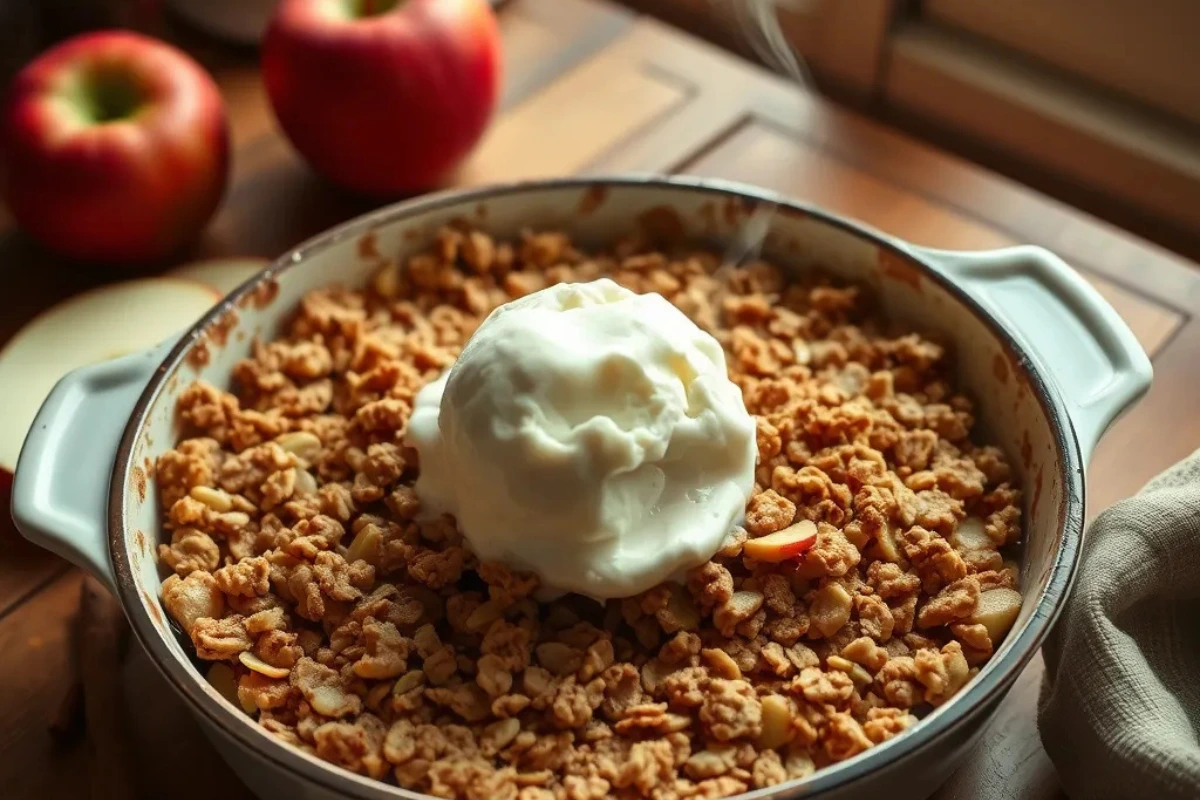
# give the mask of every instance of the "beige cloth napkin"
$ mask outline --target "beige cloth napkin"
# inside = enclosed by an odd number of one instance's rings
[[[1200,799],[1200,455],[1199,451],[1150,482],[1139,494],[1108,509],[1094,521],[1085,538],[1079,575],[1062,617],[1045,646],[1046,678],[1040,698],[1039,727],[1045,748],[1058,769],[1064,789],[1072,799],[1151,798],[1158,800]]]

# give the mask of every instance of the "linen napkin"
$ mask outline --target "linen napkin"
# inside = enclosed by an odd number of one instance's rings
[[[1046,675],[1039,704],[1039,729],[1045,748],[1060,773],[1061,783],[1072,800],[1119,798],[1154,798],[1158,800],[1195,800],[1200,797],[1200,454],[1199,450],[1146,485],[1138,495],[1117,504],[1099,516],[1085,535],[1079,574],[1062,617],[1045,645]]]

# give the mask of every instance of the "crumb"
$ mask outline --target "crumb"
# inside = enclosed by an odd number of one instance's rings
[[[634,236],[596,255],[581,251],[560,231],[528,231],[509,242],[456,223],[437,232],[430,250],[381,263],[365,289],[324,288],[308,292],[274,341],[260,343],[233,369],[235,392],[198,381],[181,392],[176,408],[185,435],[154,466],[168,539],[158,546],[164,609],[191,639],[198,658],[222,662],[234,672],[238,702],[276,739],[358,774],[452,800],[716,799],[797,779],[899,735],[917,722],[912,709],[947,702],[993,652],[988,629],[970,621],[982,591],[1017,584],[1003,558],[1021,534],[1020,491],[1002,451],[970,441],[974,406],[955,391],[945,348],[918,334],[900,333],[873,316],[869,293],[814,273],[794,279],[762,260],[727,275],[714,274],[720,258],[706,251],[659,253]],[[718,338],[756,429],[756,481],[743,524],[730,532],[710,561],[641,595],[601,605],[576,597],[540,600],[538,576],[475,558],[451,517],[425,518],[414,488],[420,463],[403,442],[415,394],[455,359],[477,326],[496,306],[559,281],[587,281],[603,274],[638,292],[657,291]],[[744,557],[744,543],[803,520],[817,524],[817,541],[805,555],[772,565]],[[986,545],[964,549],[955,534],[965,517],[981,521]]]

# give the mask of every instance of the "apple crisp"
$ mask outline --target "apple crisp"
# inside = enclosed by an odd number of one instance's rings
[[[156,476],[171,542],[159,546],[163,604],[208,667],[209,680],[275,738],[343,768],[438,797],[468,800],[716,799],[796,779],[903,733],[927,710],[949,700],[989,658],[1020,609],[1016,566],[1003,555],[1020,537],[1019,491],[1001,451],[972,442],[973,404],[953,389],[947,351],[932,339],[893,329],[874,312],[866,292],[815,273],[793,281],[768,262],[718,272],[719,257],[706,251],[663,252],[634,236],[596,255],[581,252],[560,232],[526,233],[512,243],[454,226],[440,231],[434,248],[399,263],[383,261],[366,289],[325,288],[308,293],[278,340],[260,344],[234,370],[235,392],[196,382],[182,393],[177,408],[187,438],[158,459]],[[475,558],[451,518],[423,516],[413,486],[420,464],[402,439],[416,392],[453,362],[471,333],[495,306],[558,282],[591,281],[604,275],[637,292],[659,292],[724,344],[731,376],[757,422],[757,482],[744,519],[710,562],[638,596],[601,603],[575,595],[540,602],[538,578]],[[792,530],[816,535],[807,550],[788,549]]]

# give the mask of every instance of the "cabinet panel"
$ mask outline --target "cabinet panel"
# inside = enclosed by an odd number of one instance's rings
[[[1200,2],[1193,0],[1035,0],[923,0],[922,17],[977,34],[1099,84],[1124,93],[1144,103],[1200,125],[1200,49],[1195,45],[1200,31]]]

